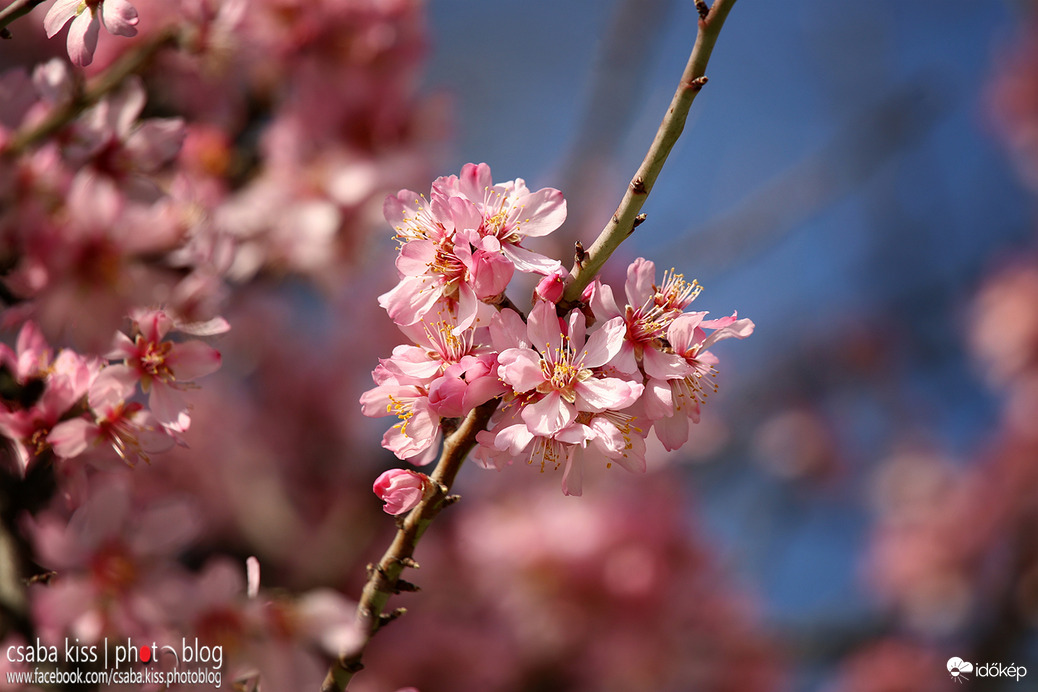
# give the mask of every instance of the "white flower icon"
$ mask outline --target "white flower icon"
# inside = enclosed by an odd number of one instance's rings
[[[961,683],[964,680],[968,679],[965,674],[972,673],[974,668],[972,663],[965,661],[958,657],[951,657],[947,663],[947,668],[953,680]]]

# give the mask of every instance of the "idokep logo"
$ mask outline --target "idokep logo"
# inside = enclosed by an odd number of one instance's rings
[[[953,680],[961,683],[969,678],[969,673],[979,678],[985,678],[1006,677],[1015,678],[1018,683],[1028,673],[1025,666],[1017,666],[1013,663],[1007,666],[1000,663],[973,664],[958,657],[951,657],[947,663],[947,669]]]
[[[951,657],[947,663],[947,668],[953,680],[960,683],[964,680],[968,680],[967,674],[973,672],[973,665],[957,657]]]

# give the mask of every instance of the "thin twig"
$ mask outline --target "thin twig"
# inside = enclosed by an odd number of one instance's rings
[[[697,37],[677,90],[643,161],[628,187],[620,204],[611,219],[587,252],[584,263],[575,263],[562,302],[566,306],[575,305],[584,290],[618,246],[633,232],[635,221],[669,154],[683,130],[691,104],[706,81],[705,70],[717,38],[735,0],[717,0],[706,16],[699,20]]]
[[[358,606],[359,619],[364,635],[363,641],[352,651],[344,653],[330,669],[322,686],[322,692],[341,692],[346,689],[354,674],[363,668],[362,658],[367,645],[382,626],[395,617],[394,614],[382,615],[389,598],[399,590],[400,577],[405,567],[414,565],[413,554],[416,546],[427,527],[443,507],[448,503],[450,490],[465,458],[475,444],[476,434],[485,429],[500,400],[496,399],[475,408],[445,441],[441,456],[431,477],[437,490],[413,509],[399,527],[392,543],[376,566],[371,569]]]
[[[73,121],[83,112],[120,87],[127,78],[144,70],[161,49],[178,44],[180,33],[173,29],[166,29],[130,50],[67,102],[54,110],[41,121],[33,126],[15,134],[4,148],[0,150],[0,155],[14,157],[23,153],[28,149],[44,141]]]
[[[12,37],[6,27],[15,20],[31,12],[37,5],[41,4],[44,0],[15,0],[8,5],[0,10],[0,38],[8,39]]]

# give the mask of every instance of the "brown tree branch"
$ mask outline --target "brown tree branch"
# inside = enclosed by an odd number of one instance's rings
[[[627,189],[614,215],[586,253],[584,263],[574,264],[562,302],[566,306],[575,305],[584,290],[618,246],[633,232],[635,221],[669,154],[683,130],[691,105],[699,91],[706,82],[705,71],[716,40],[735,0],[717,0],[704,17],[701,9],[697,37],[677,90],[643,161]]]
[[[436,488],[433,494],[419,503],[406,517],[400,525],[393,541],[377,565],[372,567],[358,605],[358,618],[364,634],[363,642],[352,651],[344,652],[330,669],[322,686],[322,692],[341,692],[346,689],[354,674],[363,668],[362,658],[367,645],[382,626],[403,611],[383,615],[383,610],[391,596],[400,591],[401,574],[405,568],[415,566],[413,555],[416,545],[428,526],[448,502],[450,490],[469,451],[475,446],[477,433],[485,429],[500,400],[495,399],[476,408],[467,416],[454,433],[446,438],[440,458],[431,477]]]
[[[101,74],[94,79],[83,89],[78,90],[71,100],[53,110],[41,121],[30,128],[24,129],[14,134],[8,144],[0,150],[0,156],[15,157],[49,138],[76,119],[80,114],[120,87],[127,78],[144,70],[161,50],[177,44],[181,38],[179,32],[171,28],[157,33],[122,56]]]
[[[0,38],[7,39],[12,37],[7,27],[11,23],[17,19],[31,12],[37,5],[41,4],[44,0],[15,0],[8,5],[0,10]]]

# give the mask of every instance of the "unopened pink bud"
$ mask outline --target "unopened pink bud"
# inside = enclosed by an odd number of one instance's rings
[[[423,474],[404,469],[390,469],[379,476],[373,484],[373,491],[379,498],[385,502],[384,511],[395,516],[408,511],[417,506],[426,494],[432,487],[431,479]]]
[[[538,284],[535,290],[535,295],[539,298],[556,304],[561,298],[564,292],[566,279],[569,275],[568,271],[564,268],[560,268],[545,276]]]

